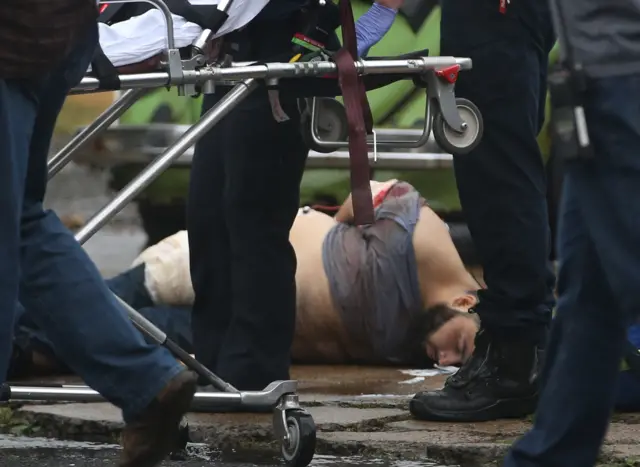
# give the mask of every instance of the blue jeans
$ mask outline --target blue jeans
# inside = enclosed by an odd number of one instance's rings
[[[129,421],[144,409],[158,393],[183,368],[163,347],[148,344],[130,322],[122,308],[117,303],[91,260],[54,213],[43,209],[47,178],[46,160],[55,123],[67,93],[83,76],[93,55],[98,38],[97,27],[93,25],[85,40],[81,42],[58,69],[37,82],[0,80],[0,259],[0,381],[4,380],[10,355],[16,310],[20,302],[54,346],[60,359],[109,401],[122,409],[125,421]]]
[[[144,282],[145,276],[145,265],[140,265],[105,281],[109,289],[146,318],[166,333],[168,337],[189,353],[193,353],[193,347],[191,329],[191,307],[185,307],[158,305],[154,304],[146,289]],[[58,359],[56,350],[44,331],[32,320],[32,315],[20,307],[15,329],[14,344],[14,358],[10,373],[16,378],[21,378],[33,376],[31,365],[32,359],[31,352],[35,351],[57,361],[55,372],[65,373],[70,370]],[[153,342],[149,337],[149,343]]]
[[[567,163],[566,167],[558,249],[560,265],[558,282],[559,296],[557,315],[553,322],[547,351],[548,359],[541,377],[543,388],[534,425],[531,431],[515,444],[505,460],[506,467],[593,467],[604,437],[616,396],[618,372],[625,345],[626,329],[637,309],[637,288],[640,281],[640,198],[640,75],[594,80],[587,99],[586,109],[590,135],[597,156],[592,160],[578,160]]]
[[[188,306],[155,305],[145,288],[144,281],[145,265],[140,265],[106,281],[109,288],[117,295],[142,315],[167,334],[168,338],[172,340],[189,353],[194,353],[191,325],[192,308]]]

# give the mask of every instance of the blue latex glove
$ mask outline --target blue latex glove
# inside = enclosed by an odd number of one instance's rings
[[[365,56],[371,47],[380,41],[389,30],[394,22],[397,12],[396,10],[374,3],[370,9],[362,16],[358,20],[355,25],[355,29],[357,41],[357,51],[359,57]]]

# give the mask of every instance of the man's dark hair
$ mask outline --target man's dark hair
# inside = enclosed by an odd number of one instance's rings
[[[424,367],[432,367],[435,362],[426,355],[425,348],[426,340],[446,323],[457,316],[463,316],[468,317],[469,313],[457,310],[444,303],[439,303],[428,308],[417,314],[413,317],[408,338],[407,347],[410,351],[409,360],[412,364]]]

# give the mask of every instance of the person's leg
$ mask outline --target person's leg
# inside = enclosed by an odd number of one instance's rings
[[[595,464],[616,397],[618,373],[626,344],[626,329],[637,309],[635,295],[640,267],[640,205],[627,201],[640,197],[640,161],[637,157],[637,148],[640,144],[640,108],[636,105],[640,94],[640,75],[596,80],[590,89],[585,110],[591,139],[596,155],[594,159],[566,162],[565,185],[559,247],[560,263],[559,291],[560,295],[557,316],[554,320],[545,381],[533,429],[514,445],[505,462],[507,467],[549,467],[562,466],[589,467]]]
[[[621,371],[618,377],[617,388],[614,407],[617,411],[626,412],[640,412],[640,377],[629,370],[626,371]]]
[[[19,305],[16,315],[16,320],[14,329],[13,346],[10,365],[7,376],[7,381],[12,381],[41,375],[54,373],[63,370],[64,366],[56,358],[52,347],[42,331],[32,321],[21,305]]]
[[[637,318],[627,330],[627,347],[625,352],[623,364],[618,380],[618,389],[615,406],[616,410],[630,412],[636,412],[640,411],[640,350],[640,325]]]
[[[180,369],[173,358],[161,348],[147,345],[140,334],[133,326],[106,286],[95,266],[81,247],[52,211],[44,211],[42,203],[46,187],[46,161],[52,130],[74,76],[85,68],[86,50],[78,50],[66,64],[64,72],[53,73],[40,93],[40,99],[30,152],[21,228],[22,276],[20,296],[22,305],[53,343],[58,353],[72,369],[82,375],[90,386],[95,388],[116,405],[122,408],[126,420],[142,410]]]
[[[191,319],[192,311],[190,307],[183,307],[156,305],[156,306],[140,308],[138,312],[164,332],[167,337],[184,349],[187,353],[194,353],[191,323]]]
[[[509,3],[506,15],[500,14],[498,2],[486,0],[459,0],[442,4],[441,54],[469,57],[473,60],[473,69],[460,74],[455,95],[473,100],[482,113],[485,128],[482,141],[472,153],[455,158],[455,171],[461,203],[482,265],[487,289],[479,292],[480,303],[475,309],[484,327],[477,337],[475,355],[448,382],[443,391],[417,394],[411,404],[412,413],[419,418],[445,420],[477,420],[526,415],[535,409],[536,387],[530,379],[536,372],[539,353],[537,349],[544,341],[551,317],[554,277],[549,265],[550,239],[546,201],[545,172],[536,138],[544,118],[547,54],[552,44],[551,23],[543,8],[546,3],[527,0]],[[533,6],[540,18],[538,26],[546,31],[533,32],[523,24],[521,7]]]
[[[31,313],[25,313],[21,306],[16,322],[13,351],[9,373],[8,380],[49,373],[66,372],[70,371],[60,360],[56,355],[56,351],[46,335],[31,318]],[[139,313],[163,331],[173,341],[189,353],[193,353],[191,326],[191,307],[152,306],[138,309]],[[156,343],[153,339],[149,338],[143,333],[146,340],[152,344]]]
[[[141,264],[105,281],[110,290],[114,293],[130,306],[136,309],[155,306],[145,286],[145,264]]]
[[[560,269],[558,284],[560,298],[550,337],[545,368],[545,384],[532,434],[516,445],[505,464],[511,466],[592,466],[593,462],[586,461],[598,452],[599,442],[587,443],[586,439],[601,439],[605,431],[593,421],[610,416],[610,407],[616,391],[615,379],[619,370],[624,328],[621,311],[617,305],[588,232],[582,213],[582,202],[571,173],[565,175],[565,185],[561,223],[561,235],[559,247]],[[580,433],[572,433],[571,428],[577,424],[582,427]],[[588,412],[580,411],[587,403],[589,408]]]
[[[44,210],[42,204],[46,188],[47,175],[46,160],[55,122],[69,89],[82,78],[92,57],[97,39],[97,27],[93,25],[84,42],[80,43],[61,66],[47,77],[38,93],[38,111],[29,153],[29,162],[20,230],[22,275],[20,286],[20,301],[54,346],[57,355],[77,374],[106,398],[121,408],[127,425],[123,434],[124,449],[122,466],[139,465],[155,465],[171,450],[181,417],[188,408],[195,391],[195,375],[187,371],[162,347],[147,344],[118,304],[84,250],[53,212]]]
[[[282,106],[292,119],[287,122],[279,123],[275,121],[265,92],[260,90],[245,107],[237,109],[233,119],[235,126],[233,149],[225,154],[230,187],[225,194],[225,213],[230,234],[232,263],[230,272],[232,281],[233,315],[220,354],[217,367],[220,376],[245,389],[262,389],[273,380],[288,378],[295,319],[295,279],[296,261],[295,254],[289,242],[289,233],[298,208],[299,186],[308,149],[303,144],[300,137],[296,103],[282,99]]]
[[[295,255],[288,241],[289,231],[298,208],[299,187],[307,151],[299,132],[299,116],[295,100],[281,96],[281,103],[290,120],[280,123],[274,119],[266,91],[261,88],[237,107],[200,142],[193,165],[188,217],[192,278],[196,296],[192,320],[195,356],[233,385],[242,389],[262,389],[274,379],[287,379],[295,318]],[[293,31],[285,22],[274,25],[258,26],[252,25],[242,34],[237,35],[240,53],[247,53],[251,59],[263,59],[289,49]]]
[[[230,189],[225,162],[226,154],[233,154],[231,145],[239,128],[249,123],[235,120],[235,109],[206,133],[196,144],[191,169],[189,192],[187,203],[187,226],[190,256],[190,273],[195,296],[191,318],[194,351],[197,359],[204,365],[215,372],[217,367],[220,351],[232,316],[231,267],[231,248],[224,204],[225,193]],[[251,60],[251,44],[246,29],[226,35],[226,42],[233,45],[234,61]],[[201,111],[202,116],[215,106],[226,93],[221,89],[212,95],[205,95]],[[203,380],[200,384],[209,384]]]
[[[219,352],[231,318],[232,309],[231,304],[230,247],[223,205],[223,197],[225,190],[225,168],[222,161],[227,139],[233,135],[236,130],[231,124],[232,112],[210,130],[196,145],[192,166],[187,207],[187,225],[190,255],[190,268],[195,297],[192,313],[192,328],[194,352],[198,360],[209,369],[216,371]],[[222,96],[218,93],[204,96],[202,110],[203,114],[213,107]]]
[[[43,331],[36,326],[26,325],[18,321],[15,327],[15,332],[13,352],[8,374],[7,381],[11,381],[42,376],[63,375],[72,373],[66,365],[55,355],[55,351],[53,347],[46,337]]]
[[[290,355],[295,324],[296,294],[295,278],[296,258],[289,240],[289,233],[299,206],[299,189],[308,150],[302,140],[298,107],[295,98],[280,93],[280,104],[290,119],[281,123],[275,120],[266,90],[260,89],[235,111],[231,121],[235,123],[233,137],[224,155],[227,185],[224,197],[226,219],[229,232],[232,262],[230,271],[232,282],[233,314],[220,354],[217,368],[218,374],[240,388],[256,390],[262,389],[273,381],[289,378]],[[254,29],[251,33],[253,43],[260,43],[257,59],[264,59],[289,49],[294,30],[287,22],[281,25],[265,25]]]
[[[19,83],[14,81],[0,80],[0,214],[2,218],[0,225],[0,285],[0,384],[5,380],[12,352],[15,316],[18,305],[18,295],[20,275],[20,262],[19,258],[20,246],[19,234],[20,216],[27,162],[28,146],[37,110],[37,102],[34,96]]]

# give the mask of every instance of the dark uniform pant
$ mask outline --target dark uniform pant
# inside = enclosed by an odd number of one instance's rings
[[[483,140],[477,148],[468,155],[456,157],[454,163],[461,204],[484,269],[484,277],[489,289],[481,292],[481,300],[477,310],[484,326],[495,336],[526,338],[538,341],[544,337],[551,317],[554,277],[549,265],[550,235],[545,194],[546,184],[543,162],[536,140],[544,119],[548,54],[555,41],[546,0],[514,0],[501,12],[501,0],[449,0],[442,3],[441,55],[471,57],[474,69],[462,73],[456,86],[457,97],[469,98],[478,106],[483,115],[485,127]]]
[[[225,380],[244,390],[263,389],[270,381],[289,378],[290,352],[294,332],[296,300],[295,280],[296,258],[289,241],[289,232],[299,206],[299,188],[308,151],[303,142],[299,128],[299,114],[295,99],[281,96],[279,101],[290,120],[280,123],[274,118],[266,89],[256,91],[212,129],[197,145],[193,162],[187,215],[192,280],[196,295],[192,323],[196,357]],[[228,37],[236,61],[265,60],[290,51],[294,28],[293,21],[265,22],[254,22],[247,28]],[[205,97],[203,113],[219,102],[220,94]]]
[[[596,154],[595,158],[588,160],[566,161],[558,250],[560,262],[558,282],[559,302],[548,345],[548,358],[542,376],[543,392],[540,399],[533,429],[515,445],[504,465],[508,467],[545,467],[558,466],[589,467],[595,464],[609,421],[617,389],[616,380],[625,346],[626,328],[638,311],[637,290],[640,278],[640,160],[638,153],[640,143],[640,74],[596,80],[590,89],[585,107],[590,136]]]

